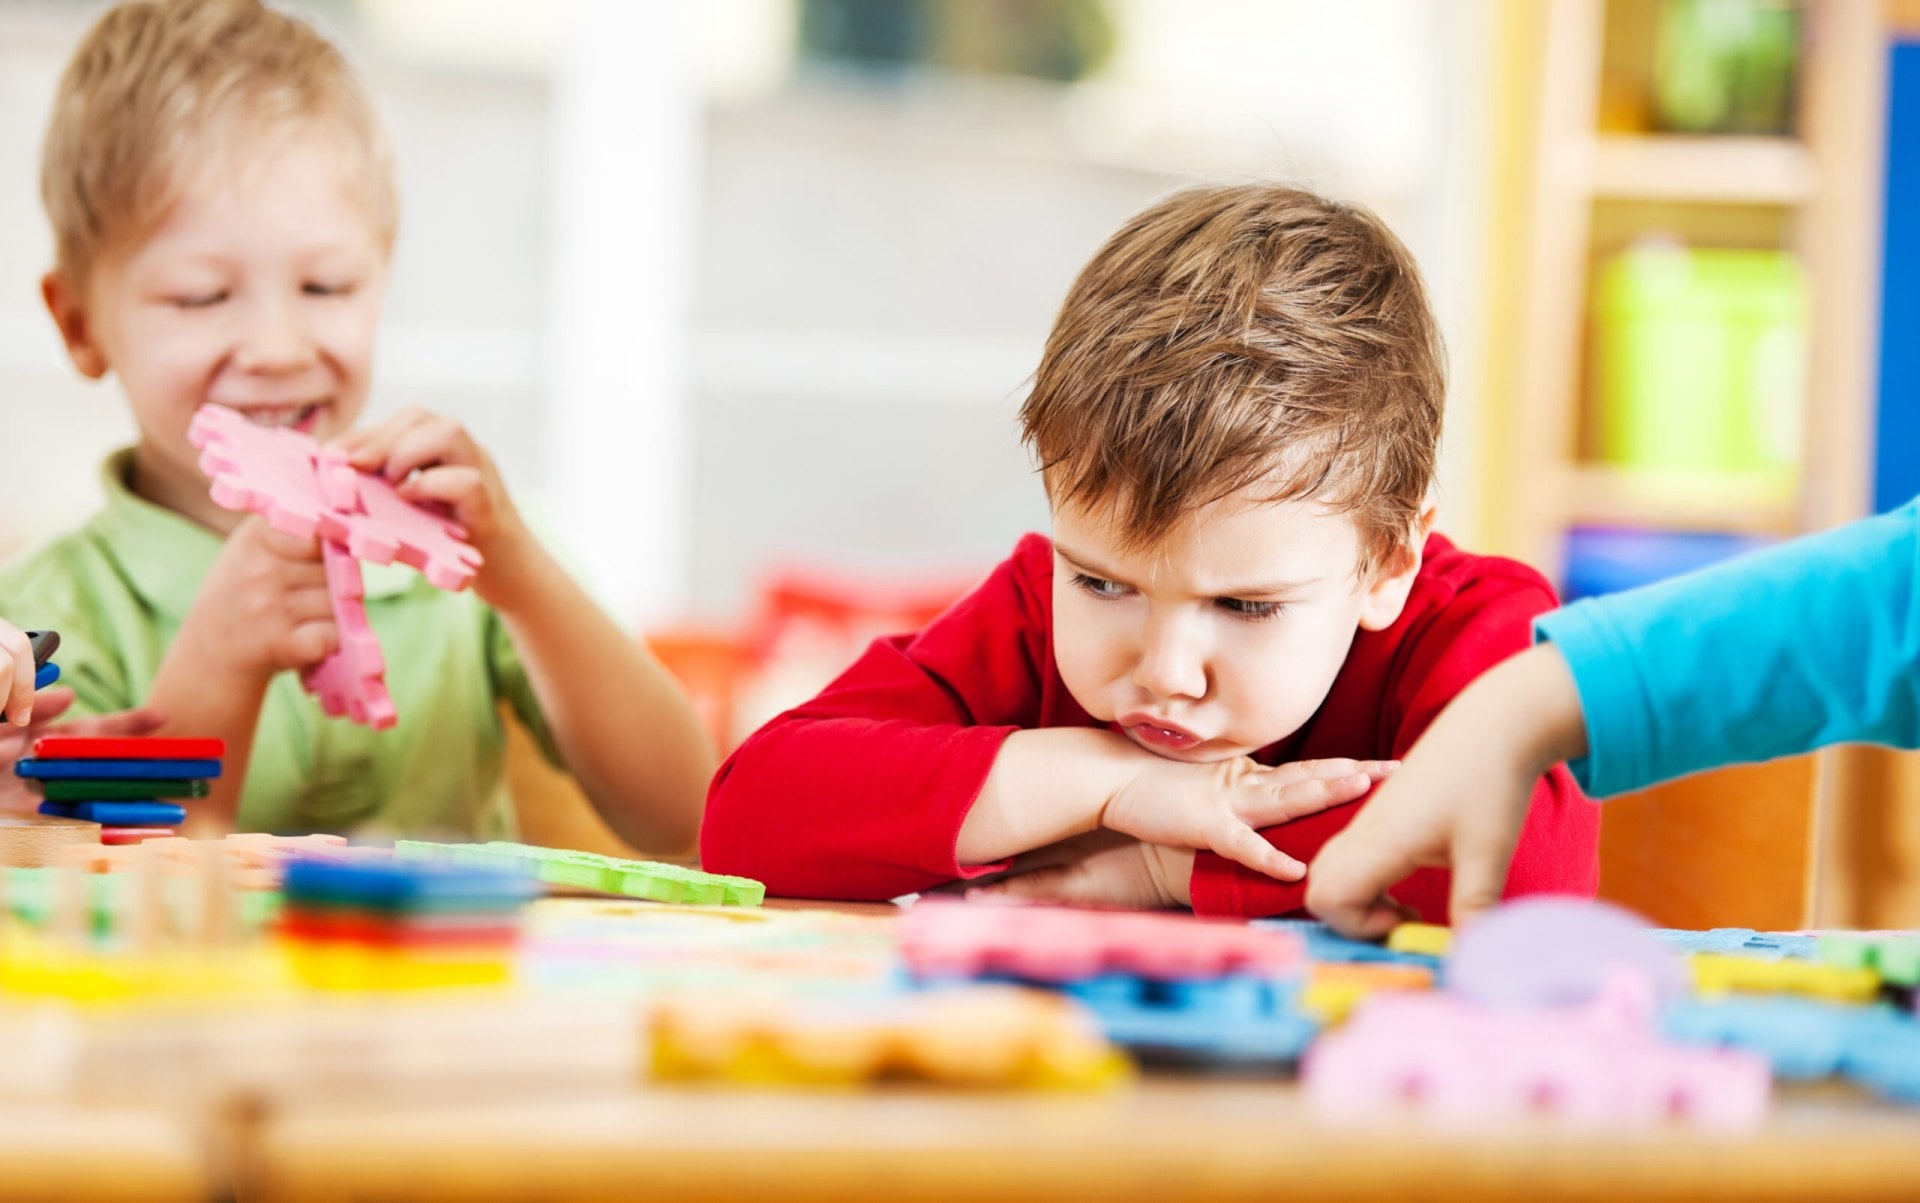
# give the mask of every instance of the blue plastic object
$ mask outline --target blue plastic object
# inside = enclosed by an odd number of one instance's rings
[[[219,778],[222,761],[216,759],[198,760],[119,760],[115,759],[69,760],[24,758],[16,762],[15,771],[19,776],[45,780],[114,780],[137,779],[174,780]]]
[[[1665,1009],[1660,1016],[1660,1030],[1667,1038],[1683,1043],[1747,1049],[1769,1058],[1775,1073],[1784,1078],[1806,1079],[1824,1077],[1841,1071],[1854,1027],[1868,1011],[1864,1008],[1782,996],[1772,996],[1685,1003]]]
[[[37,668],[35,678],[35,689],[37,690],[45,688],[59,680],[60,670],[57,664],[49,662]]]
[[[72,802],[45,801],[40,804],[39,813],[94,822],[107,826],[146,826],[173,827],[184,821],[186,812],[183,806],[156,800],[97,800]]]
[[[1322,962],[1410,964],[1439,971],[1442,965],[1441,958],[1430,955],[1395,950],[1378,943],[1351,939],[1340,935],[1320,921],[1301,919],[1265,919],[1252,921],[1251,926],[1291,931],[1303,938],[1309,960]]]
[[[1575,527],[1568,531],[1562,582],[1565,602],[1625,590],[1686,573],[1730,557],[1769,546],[1771,541],[1760,537],[1716,532],[1684,532],[1592,527]]]
[[[1717,928],[1707,931],[1672,929],[1656,929],[1651,933],[1679,954],[1712,953],[1739,955],[1769,960],[1814,958],[1818,944],[1818,937],[1794,933],[1771,932],[1765,933],[1743,928]]]
[[[506,910],[515,908],[538,893],[537,883],[527,874],[492,869],[408,861],[346,864],[318,859],[295,858],[285,869],[281,891],[288,903],[305,902],[386,909],[447,908],[456,906],[471,910]]]

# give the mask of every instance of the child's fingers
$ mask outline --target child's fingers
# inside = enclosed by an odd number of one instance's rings
[[[361,429],[350,431],[336,438],[330,445],[331,449],[345,455],[354,466],[367,471],[384,470],[396,442],[405,432],[427,420],[428,412],[413,406],[382,421]]]
[[[75,692],[69,687],[56,685],[41,691],[35,697],[33,712],[33,718],[35,726],[42,726],[57,718],[71,708],[76,698]]]
[[[485,492],[485,479],[479,468],[466,465],[443,464],[425,470],[400,484],[399,491],[408,501],[437,503],[459,510]]]
[[[60,728],[64,734],[91,737],[119,738],[144,736],[152,733],[164,725],[165,719],[161,712],[148,706],[73,720]]]
[[[1211,835],[1208,846],[1219,855],[1270,877],[1287,881],[1296,881],[1305,875],[1306,867],[1302,862],[1274,847],[1244,823],[1225,817]]]
[[[294,663],[303,666],[315,665],[333,653],[339,645],[338,629],[330,614],[323,620],[301,622],[287,635],[287,649]]]
[[[1284,787],[1319,779],[1345,777],[1365,771],[1365,762],[1347,758],[1329,758],[1325,759],[1299,761],[1263,768],[1262,775],[1269,784],[1276,787]]]
[[[415,472],[440,465],[474,463],[476,456],[472,441],[459,425],[445,418],[421,411],[419,419],[398,432],[387,454],[383,471],[388,480],[399,482]]]
[[[1373,778],[1361,771],[1337,778],[1316,778],[1277,788],[1269,786],[1241,792],[1236,809],[1239,818],[1254,828],[1274,826],[1354,800],[1364,795],[1373,785]]]
[[[2,661],[11,677],[3,700],[6,719],[19,726],[26,726],[31,719],[34,701],[34,684],[36,673],[31,643],[25,633],[7,624],[0,624],[0,653],[5,653]]]
[[[1452,882],[1449,903],[1449,920],[1456,927],[1465,925],[1499,904],[1503,893],[1512,851],[1513,840],[1503,838],[1499,832],[1489,833],[1467,829],[1456,829],[1450,852]]]

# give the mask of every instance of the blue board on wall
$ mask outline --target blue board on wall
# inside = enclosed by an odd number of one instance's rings
[[[1874,505],[1877,513],[1894,508],[1920,494],[1920,42],[1901,42],[1892,49],[1889,93],[1878,412],[1875,435]]]

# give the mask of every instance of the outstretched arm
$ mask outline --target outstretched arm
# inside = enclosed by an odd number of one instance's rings
[[[376,426],[344,436],[339,445],[358,467],[383,473],[407,500],[442,505],[467,529],[471,543],[486,559],[472,586],[505,622],[565,764],[617,835],[640,849],[665,854],[691,849],[698,829],[702,798],[717,759],[689,702],[657,659],[615,623],[540,543],[514,506],[495,464],[464,429],[444,417],[412,408]]]

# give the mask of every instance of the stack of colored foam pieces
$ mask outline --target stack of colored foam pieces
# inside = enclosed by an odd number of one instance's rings
[[[206,796],[210,780],[220,776],[224,742],[214,738],[116,737],[49,736],[35,742],[33,756],[16,762],[16,773],[35,782],[37,791],[45,798],[39,809],[44,814],[100,823],[102,844],[125,844],[173,834],[185,817],[184,800]]]
[[[528,875],[496,868],[403,861],[342,860],[302,856],[287,862],[282,883],[283,900],[278,929],[292,955],[297,974],[311,985],[339,989],[383,989],[486,984],[509,980],[517,941],[520,909],[539,889]]]

